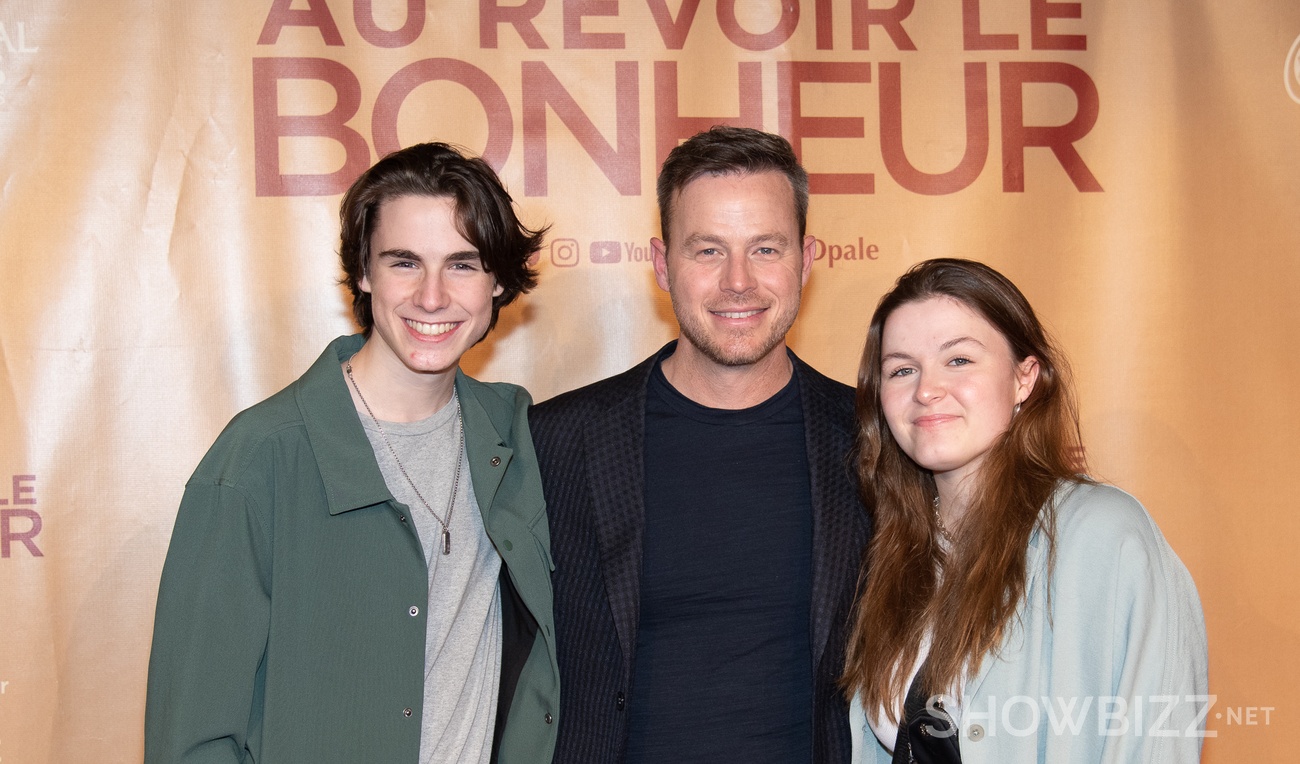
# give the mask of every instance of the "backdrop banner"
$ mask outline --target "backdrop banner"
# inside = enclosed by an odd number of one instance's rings
[[[788,136],[811,174],[810,226],[818,258],[790,344],[815,367],[852,384],[869,316],[878,298],[912,262],[947,255],[985,260],[1018,283],[1065,348],[1076,374],[1091,473],[1133,492],[1152,513],[1198,583],[1208,623],[1213,697],[1204,699],[1207,762],[1284,761],[1300,735],[1300,706],[1288,698],[1300,673],[1300,592],[1288,540],[1300,537],[1300,511],[1282,473],[1294,471],[1300,416],[1300,257],[1300,4],[1292,0],[948,0],[139,0],[6,0],[0,4],[0,209],[4,283],[0,333],[0,763],[139,761],[146,673],[158,579],[184,483],[227,420],[299,376],[332,337],[354,331],[336,257],[340,195],[353,179],[385,152],[430,139],[460,143],[498,168],[530,225],[551,224],[537,290],[503,312],[499,328],[464,361],[472,375],[522,384],[539,400],[628,368],[676,334],[670,303],[654,284],[648,240],[659,233],[653,186],[660,161],[678,141],[717,122],[753,126]]]

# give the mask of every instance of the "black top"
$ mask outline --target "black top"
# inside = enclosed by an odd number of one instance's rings
[[[673,389],[656,365],[647,388],[645,443],[645,509],[640,612],[627,753],[627,762],[792,762],[812,759],[812,654],[810,635],[812,548],[811,492],[803,416],[797,376],[767,402],[742,410],[711,409],[697,404]]]
[[[629,717],[639,703],[632,690],[640,609],[646,461],[644,452],[647,387],[657,354],[627,371],[533,406],[529,419],[544,486],[553,555],[555,638],[562,687],[554,764],[621,764],[625,759]],[[813,528],[810,623],[813,670],[813,764],[850,764],[851,753],[847,703],[838,686],[861,553],[869,537],[870,521],[860,502],[849,456],[855,426],[853,389],[826,377],[792,354],[804,421]],[[674,342],[662,352],[671,354]]]

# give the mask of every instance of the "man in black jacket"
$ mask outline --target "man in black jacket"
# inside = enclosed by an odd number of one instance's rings
[[[643,363],[622,374],[537,405],[529,413],[549,511],[554,559],[555,615],[562,689],[555,763],[657,762],[848,762],[851,750],[846,705],[837,687],[859,560],[869,531],[848,460],[854,423],[852,390],[805,365],[784,345],[813,263],[815,240],[805,233],[809,181],[787,141],[777,136],[742,128],[715,127],[673,149],[657,182],[663,239],[651,240],[657,284],[670,293],[681,336]]]

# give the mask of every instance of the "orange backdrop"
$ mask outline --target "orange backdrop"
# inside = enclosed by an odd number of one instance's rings
[[[184,481],[229,417],[296,378],[331,337],[352,330],[335,259],[338,196],[353,177],[386,150],[433,138],[465,144],[498,166],[530,223],[554,224],[538,287],[466,362],[477,376],[523,383],[540,399],[626,368],[675,334],[670,307],[653,283],[647,244],[657,227],[652,187],[659,160],[677,140],[720,120],[760,127],[791,137],[814,178],[810,224],[821,253],[791,345],[825,372],[851,383],[868,316],[879,294],[914,261],[944,255],[987,260],[1021,285],[1073,358],[1093,473],[1138,495],[1197,579],[1209,626],[1212,692],[1206,762],[1283,761],[1300,733],[1300,708],[1288,699],[1300,674],[1300,597],[1286,560],[1300,524],[1284,473],[1294,470],[1300,306],[1300,5],[1292,1],[969,0],[941,2],[838,0],[191,0],[184,3],[8,0],[0,5],[0,225],[4,255],[0,350],[0,762],[138,761],[146,670],[157,580]]]

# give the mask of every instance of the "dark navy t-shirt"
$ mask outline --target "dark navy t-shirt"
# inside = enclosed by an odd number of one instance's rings
[[[630,699],[628,762],[733,762],[786,764],[812,760],[811,570],[812,518],[804,426],[797,377],[768,401],[744,410],[712,409],[698,405],[673,389],[657,365],[649,383],[646,408],[644,549],[635,673]]]

